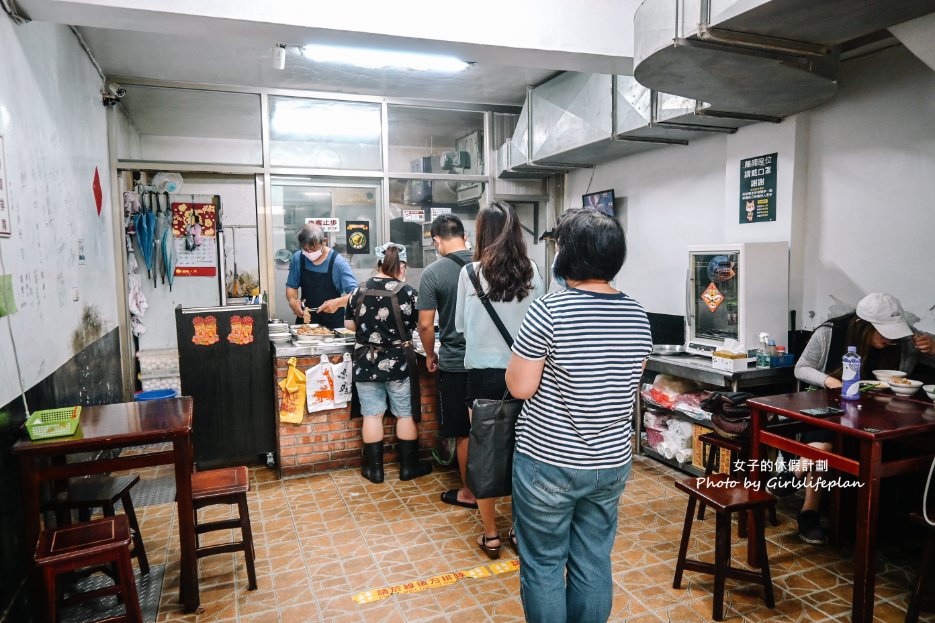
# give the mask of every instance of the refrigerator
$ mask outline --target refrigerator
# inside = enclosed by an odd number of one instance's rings
[[[277,424],[273,387],[273,369],[268,332],[268,312],[265,304],[191,308],[176,307],[176,328],[178,341],[180,377],[182,393],[193,398],[193,443],[196,463],[199,470],[236,465],[271,464],[275,457]]]

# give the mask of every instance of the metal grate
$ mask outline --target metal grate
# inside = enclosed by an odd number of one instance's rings
[[[118,604],[115,596],[106,596],[63,609],[60,619],[62,623],[86,623],[124,614],[126,610],[122,604]],[[149,574],[141,577],[139,570],[134,568],[138,592],[144,623],[155,623],[161,595],[164,565],[151,565]],[[81,579],[74,585],[66,588],[66,596],[79,592],[85,592],[105,587],[113,584],[112,579],[100,572]]]

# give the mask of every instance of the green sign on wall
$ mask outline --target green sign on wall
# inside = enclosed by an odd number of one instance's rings
[[[740,160],[739,224],[776,221],[776,197],[778,153]]]

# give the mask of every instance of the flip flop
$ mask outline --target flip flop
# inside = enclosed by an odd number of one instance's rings
[[[458,499],[457,495],[458,493],[458,489],[453,489],[445,491],[441,494],[440,498],[444,503],[471,509],[478,509],[476,502],[472,503],[464,502]]]

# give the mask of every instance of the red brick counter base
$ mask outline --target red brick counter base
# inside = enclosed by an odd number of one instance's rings
[[[361,418],[351,418],[349,405],[344,408],[305,414],[301,424],[278,423],[278,441],[280,477],[291,477],[362,465]],[[424,358],[420,357],[421,421],[419,425],[420,445],[423,457],[427,457],[431,449],[435,447],[438,428],[438,416],[436,374],[428,373],[424,365]],[[391,463],[396,461],[395,418],[387,416],[384,420],[385,442],[385,462]],[[288,369],[288,357],[277,357],[275,361],[276,369],[276,417],[278,422],[281,393],[277,383],[286,377]],[[303,371],[319,363],[319,357],[297,357],[297,367]],[[343,359],[341,354],[329,356],[333,363],[338,363]]]

